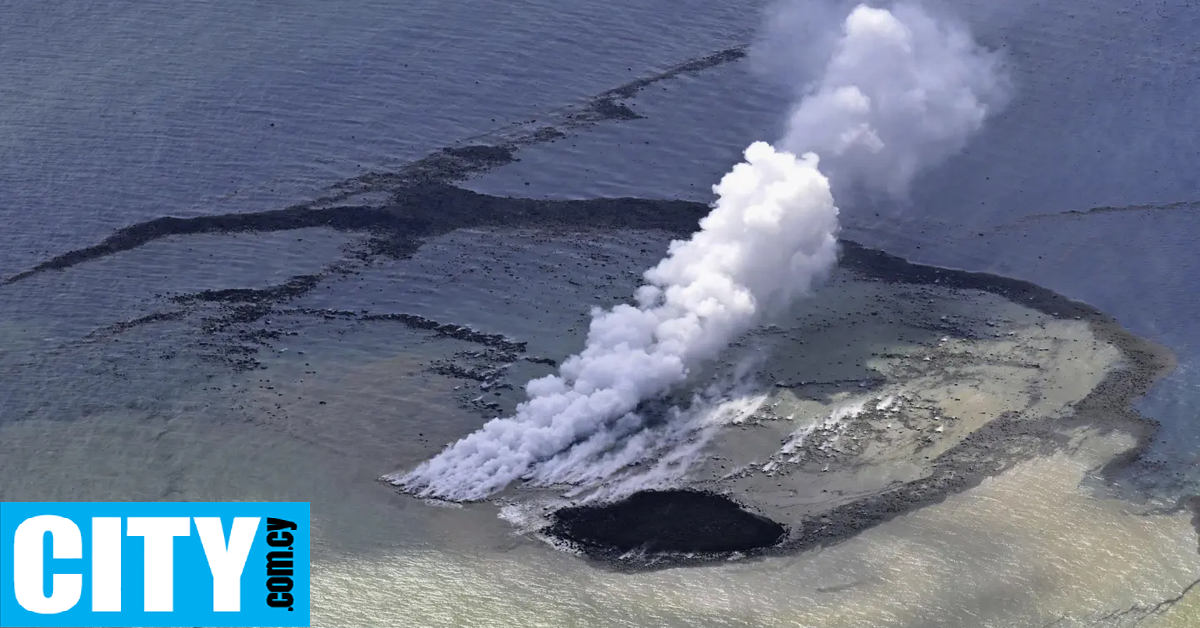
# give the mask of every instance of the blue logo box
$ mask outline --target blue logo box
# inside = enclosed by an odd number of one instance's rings
[[[68,502],[0,502],[0,627],[146,627],[306,627],[310,625],[310,512],[308,503]]]

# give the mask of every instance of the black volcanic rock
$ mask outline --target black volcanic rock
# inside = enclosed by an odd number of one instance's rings
[[[606,557],[639,549],[652,553],[719,553],[744,552],[773,545],[780,541],[787,532],[784,526],[764,517],[748,512],[735,502],[719,495],[696,491],[670,490],[639,492],[617,503],[595,506],[581,506],[562,509],[554,513],[554,522],[546,531],[551,536],[570,541],[596,557]]]

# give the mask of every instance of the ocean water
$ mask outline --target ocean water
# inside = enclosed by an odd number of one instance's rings
[[[1119,502],[1055,501],[1101,454],[1053,459],[819,557],[623,578],[514,533],[490,508],[438,509],[393,494],[373,479],[417,461],[479,419],[445,406],[458,392],[422,369],[429,362],[465,349],[401,329],[380,334],[349,323],[284,320],[297,334],[260,353],[264,373],[236,374],[210,359],[204,336],[187,320],[142,326],[111,340],[104,327],[175,307],[161,295],[231,288],[265,288],[346,260],[355,245],[343,234],[314,229],[282,233],[178,237],[0,288],[0,499],[296,499],[313,501],[320,531],[317,625],[385,625],[416,617],[419,625],[821,625],[1043,625],[1057,616],[1168,599],[1196,576],[1192,564],[1168,550],[1196,541],[1185,517],[1154,524],[1126,516]],[[0,0],[0,276],[9,276],[59,254],[98,242],[122,227],[152,218],[270,210],[311,199],[327,186],[368,171],[387,172],[440,147],[538,116],[677,63],[750,41],[768,3],[619,1],[413,2],[23,2]],[[909,203],[854,202],[843,207],[847,237],[917,261],[1021,277],[1096,306],[1177,353],[1180,365],[1139,404],[1164,427],[1143,465],[1130,469],[1120,491],[1161,506],[1200,490],[1200,295],[1200,136],[1200,14],[1182,0],[1123,4],[1071,2],[955,3],[988,43],[1006,50],[1017,76],[1016,99],[961,155],[919,181]],[[748,142],[777,136],[790,96],[741,61],[651,84],[628,103],[645,118],[605,123],[563,140],[524,148],[515,162],[463,184],[485,193],[552,198],[632,196],[702,200]],[[368,267],[356,281],[330,282],[292,305],[299,307],[380,308],[488,330],[487,306],[539,313],[549,325],[569,324],[591,304],[622,298],[598,283],[562,289],[553,307],[493,296],[512,284],[480,284],[440,297],[432,269],[494,236],[467,231],[429,248],[409,264]],[[581,256],[589,278],[620,256],[619,271],[632,273],[662,252],[666,240],[641,234],[642,240],[598,241]],[[527,339],[546,354],[571,349],[582,328]],[[1110,538],[1133,539],[1119,550],[1124,570],[1088,558]],[[973,561],[1003,577],[955,582]],[[1051,477],[1044,494],[1021,495],[1022,478]],[[1027,529],[1058,530],[1045,543],[1020,536]],[[982,511],[991,519],[972,523],[965,513]],[[924,575],[914,585],[899,569]]]

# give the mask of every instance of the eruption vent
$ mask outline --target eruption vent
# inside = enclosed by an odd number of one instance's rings
[[[595,483],[660,449],[630,445],[643,430],[644,420],[635,410],[641,402],[663,396],[684,382],[692,368],[715,357],[770,312],[785,308],[822,281],[836,263],[838,219],[829,181],[818,169],[818,154],[831,161],[838,184],[860,182],[900,194],[916,173],[960,150],[1003,96],[995,58],[975,45],[965,30],[946,26],[912,5],[888,10],[858,6],[845,19],[840,37],[824,59],[824,70],[792,112],[781,150],[761,141],[748,146],[740,162],[713,188],[718,198],[690,240],[672,242],[667,257],[647,272],[633,304],[594,311],[585,349],[563,363],[558,374],[528,382],[526,399],[511,417],[494,419],[410,472],[383,478],[416,495],[461,501],[483,499],[521,478],[543,485],[586,478]]]

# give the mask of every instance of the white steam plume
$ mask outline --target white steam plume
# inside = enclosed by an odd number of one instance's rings
[[[750,328],[763,310],[787,306],[796,295],[807,292],[836,262],[837,212],[825,177],[818,171],[816,155],[799,158],[758,141],[745,151],[746,162],[736,165],[714,189],[720,197],[691,240],[672,242],[668,256],[644,275],[648,283],[636,291],[637,306],[621,304],[606,312],[595,308],[585,350],[562,363],[559,375],[533,380],[525,386],[529,399],[518,406],[515,417],[495,419],[405,476],[388,478],[420,496],[462,500],[482,499],[557,455],[571,456],[572,445],[603,455],[607,444],[641,430],[644,422],[634,411],[641,401],[660,397],[685,380],[691,366],[714,357]]]
[[[836,262],[838,218],[828,180],[818,169],[818,153],[831,161],[839,180],[856,181],[902,194],[915,174],[960,150],[994,107],[1002,104],[1003,84],[995,58],[975,45],[965,30],[938,22],[917,7],[904,5],[888,10],[859,6],[851,11],[824,62],[824,69],[793,111],[780,150],[758,141],[745,150],[745,162],[736,165],[713,189],[718,198],[690,240],[672,242],[667,258],[645,273],[646,284],[636,291],[636,305],[619,305],[607,311],[595,309],[585,349],[562,364],[559,374],[528,382],[527,397],[512,417],[494,419],[410,472],[384,477],[415,495],[455,500],[481,500],[522,477],[542,485],[564,482],[596,484],[636,462],[661,454],[661,428],[649,434],[637,409],[642,402],[662,397],[685,382],[691,369],[715,357],[770,312],[784,308],[824,279]]]
[[[915,175],[962,151],[970,137],[981,129],[987,117],[1006,105],[1010,87],[999,56],[978,46],[965,26],[947,19],[936,19],[917,5],[900,4],[888,10],[858,6],[849,15],[821,76],[806,85],[806,92],[792,112],[780,148],[796,153],[814,151],[821,155],[823,169],[838,186],[860,183],[895,196],[905,196]]]

